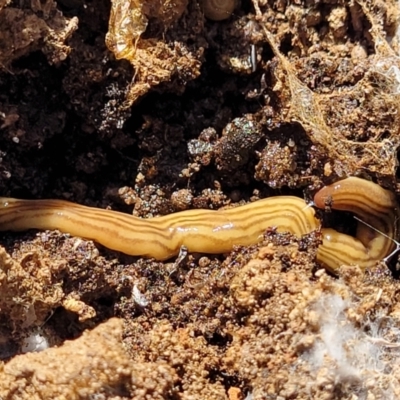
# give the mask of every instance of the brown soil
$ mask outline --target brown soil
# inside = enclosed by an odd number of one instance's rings
[[[400,120],[400,69],[397,29],[399,10],[394,0],[301,2],[293,1],[242,0],[226,21],[206,20],[197,0],[124,0],[104,1],[70,0],[18,1],[0,0],[0,188],[2,195],[23,198],[54,198],[151,217],[187,209],[204,208],[216,209],[285,193],[309,198],[320,185],[351,175],[367,176],[396,192],[400,192],[396,171]],[[400,397],[399,345],[400,335],[399,283],[397,270],[380,264],[364,273],[355,267],[343,267],[338,278],[328,274],[314,262],[319,238],[313,233],[301,239],[269,230],[262,244],[217,256],[190,254],[177,261],[160,262],[118,254],[89,241],[56,232],[0,233],[0,399],[395,399]],[[124,31],[118,10],[129,4],[131,22]],[[353,225],[351,216],[344,216],[339,224]]]

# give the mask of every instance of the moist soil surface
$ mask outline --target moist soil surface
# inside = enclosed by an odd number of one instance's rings
[[[397,172],[400,120],[398,23],[400,15],[395,1],[291,1],[243,0],[218,21],[196,0],[122,0],[106,1],[68,0],[18,1],[0,0],[0,192],[2,196],[29,199],[61,199],[93,207],[113,209],[147,219],[186,210],[231,208],[271,196],[294,195],[310,201],[318,188],[354,174],[370,180],[400,194]],[[121,254],[89,240],[54,230],[0,233],[0,399],[268,399],[400,399],[400,318],[397,255],[388,264],[380,263],[364,271],[356,266],[343,266],[339,271],[326,271],[316,261],[321,232],[309,232],[301,239],[266,226],[263,242],[247,247],[235,247],[230,253],[210,255],[185,252],[167,261]],[[322,212],[318,215],[336,229],[356,235],[353,215]]]

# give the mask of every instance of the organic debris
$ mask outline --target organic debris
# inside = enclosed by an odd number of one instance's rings
[[[38,1],[34,2],[32,8],[23,9],[11,7],[2,8],[10,2],[6,1],[0,1],[0,67],[7,67],[15,60],[36,50],[41,49],[47,56],[49,63],[58,64],[66,59],[71,49],[65,43],[72,34],[78,28],[78,17],[67,18],[58,10],[56,2],[52,0]]]
[[[275,72],[276,83],[274,89],[283,100],[289,96],[290,109],[285,118],[289,121],[299,121],[314,144],[318,145],[321,152],[325,153],[333,170],[337,176],[342,177],[368,172],[382,176],[394,177],[397,164],[397,150],[400,144],[400,56],[389,45],[382,30],[371,13],[363,2],[359,1],[372,26],[370,31],[375,44],[376,54],[361,66],[362,77],[354,86],[342,87],[327,94],[314,92],[298,78],[297,73],[293,65],[280,50],[274,37],[264,26],[264,31],[269,43],[279,60],[282,71],[278,68]]]
[[[106,37],[106,43],[110,51],[112,51],[117,59],[127,59],[135,69],[135,74],[124,106],[129,107],[140,97],[146,93],[153,87],[163,82],[168,82],[172,79],[177,79],[183,82],[196,78],[199,74],[201,51],[194,55],[185,44],[181,42],[166,41],[165,36],[168,29],[174,29],[174,24],[182,15],[188,4],[188,0],[113,0],[109,23],[109,30]],[[145,38],[141,37],[147,29],[150,22],[158,27],[154,35],[154,30],[149,29],[151,33]]]

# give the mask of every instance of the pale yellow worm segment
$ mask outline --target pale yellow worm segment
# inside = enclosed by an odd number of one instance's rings
[[[299,237],[318,228],[320,224],[314,216],[314,210],[298,197],[280,196],[261,200],[239,207],[223,210],[191,210],[149,219],[144,219],[116,211],[88,207],[60,200],[21,200],[9,198],[0,198],[0,230],[20,231],[30,229],[57,229],[63,232],[93,240],[109,248],[131,255],[149,257],[164,260],[178,254],[181,246],[186,246],[190,252],[211,253],[224,253],[232,250],[235,245],[251,245],[259,242],[268,227],[277,227],[279,232],[290,232]]]
[[[30,229],[57,229],[63,232],[93,240],[109,248],[131,255],[149,257],[164,260],[178,254],[181,246],[186,246],[190,252],[209,253],[222,253],[230,251],[236,245],[251,245],[259,242],[268,227],[275,227],[280,232],[289,232],[299,237],[320,228],[320,222],[316,219],[314,210],[300,198],[289,196],[276,196],[238,207],[224,210],[190,210],[150,219],[143,219],[115,211],[93,208],[59,200],[21,200],[9,198],[0,198],[0,230],[20,231]],[[317,260],[331,270],[335,271],[343,264],[354,264],[366,268],[387,256],[395,245],[389,238],[397,238],[398,230],[398,207],[395,196],[390,192],[373,183],[356,178],[348,178],[333,185],[325,187],[317,193],[314,199],[316,206],[323,208],[327,200],[334,209],[341,209],[353,212],[366,222],[383,233],[383,235],[363,224],[359,223],[356,238],[337,232],[332,229],[323,229],[323,243],[318,249]]]
[[[329,205],[332,209],[348,211],[358,216],[362,220],[357,223],[356,238],[338,232],[332,229],[323,229],[323,243],[318,250],[318,257],[322,262],[335,270],[342,265],[358,265],[364,269],[370,267],[390,254],[397,245],[392,239],[397,240],[399,233],[399,206],[394,193],[384,189],[375,183],[355,177],[351,177],[322,188],[315,196],[313,201],[317,207],[322,208]]]

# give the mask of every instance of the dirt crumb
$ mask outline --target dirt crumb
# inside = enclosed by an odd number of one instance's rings
[[[87,399],[97,397],[112,399],[146,399],[150,397],[154,399],[163,399],[171,389],[175,379],[174,371],[165,364],[134,364],[127,357],[122,344],[122,321],[114,318],[100,325],[91,331],[84,332],[80,338],[74,341],[67,341],[61,347],[46,350],[38,354],[33,353],[15,357],[13,360],[0,366],[1,371],[0,396],[5,399],[13,398],[24,399],[48,399],[52,398]]]
[[[0,66],[7,66],[11,64],[13,60],[25,55],[29,54],[34,51],[40,49],[46,54],[50,63],[58,64],[66,59],[71,49],[65,42],[79,26],[77,17],[67,18],[58,10],[56,2],[52,0],[47,0],[43,2],[34,2],[31,11],[28,7],[24,9],[20,9],[12,7],[6,7],[3,11],[2,9],[9,1],[4,1],[0,3]],[[46,37],[46,46],[43,42],[43,37]]]

